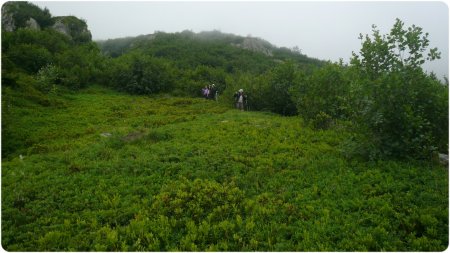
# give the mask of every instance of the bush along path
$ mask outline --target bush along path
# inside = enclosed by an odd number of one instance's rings
[[[448,170],[438,165],[416,162],[381,161],[367,162],[347,158],[346,147],[353,134],[342,128],[314,131],[298,117],[282,117],[271,113],[241,112],[211,101],[191,98],[130,96],[94,86],[75,94],[67,94],[59,107],[43,107],[31,104],[16,107],[12,104],[9,113],[2,116],[15,126],[5,130],[11,136],[16,136],[16,142],[1,142],[8,151],[2,161],[2,246],[9,251],[298,251],[442,251],[448,247]]]

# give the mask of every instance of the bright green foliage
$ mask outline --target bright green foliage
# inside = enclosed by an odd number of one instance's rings
[[[443,251],[448,244],[448,169],[430,164],[392,161],[360,162],[345,158],[342,145],[352,134],[344,130],[313,130],[304,125],[299,117],[283,117],[268,113],[238,111],[214,102],[198,98],[177,98],[166,95],[149,97],[125,95],[102,88],[92,87],[76,93],[61,93],[62,100],[60,106],[43,107],[23,97],[19,91],[9,88],[3,90],[2,121],[9,138],[2,137],[2,153],[6,147],[2,162],[2,246],[9,251],[300,251]]]

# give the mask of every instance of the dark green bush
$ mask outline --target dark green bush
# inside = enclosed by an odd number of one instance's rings
[[[6,32],[2,33],[2,50],[5,52],[11,48],[18,45],[23,44],[31,44],[45,48],[54,55],[70,48],[72,45],[70,41],[70,38],[52,29],[38,30],[24,29],[20,29],[13,32]]]
[[[355,90],[352,84],[358,82],[352,75],[351,70],[341,64],[335,64],[329,63],[319,69],[313,70],[311,74],[302,73],[297,85],[290,89],[290,93],[296,104],[299,115],[303,116],[307,120],[312,120],[322,112],[334,119],[351,119],[355,112],[357,100],[362,99],[355,96]]]
[[[19,44],[9,49],[7,53],[9,60],[29,73],[36,73],[43,67],[49,64],[52,60],[52,56],[50,52],[45,48],[37,45],[31,44]]]
[[[135,54],[128,54],[112,60],[112,66],[109,71],[110,77],[110,83],[114,88],[134,94],[152,94],[171,90],[175,85],[175,78],[174,71],[175,71],[167,61],[134,53]]]
[[[77,89],[86,87],[91,84],[97,82],[105,82],[104,72],[106,67],[104,61],[106,60],[100,54],[99,50],[96,44],[92,43],[87,43],[81,45],[75,46],[70,50],[64,51],[57,55],[55,61],[60,71],[61,77],[61,84],[72,89]]]
[[[315,129],[327,129],[331,126],[332,122],[332,117],[324,112],[319,112],[316,116],[312,121],[312,123]]]

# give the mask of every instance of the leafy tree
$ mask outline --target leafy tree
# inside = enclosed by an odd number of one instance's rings
[[[379,31],[374,27],[372,37],[366,34],[359,55],[354,53],[350,64],[359,72],[361,85],[360,94],[363,103],[358,120],[363,133],[368,136],[372,143],[376,148],[378,154],[397,157],[411,157],[424,158],[429,157],[438,149],[443,151],[448,149],[442,140],[448,140],[448,100],[447,89],[437,81],[422,71],[421,66],[426,60],[433,60],[439,58],[440,53],[435,48],[428,50],[428,33],[423,34],[422,28],[414,26],[404,29],[402,23],[398,18],[389,35],[380,35]]]
[[[440,53],[437,48],[433,48],[427,51],[429,46],[428,33],[423,34],[422,28],[413,25],[405,30],[404,23],[400,19],[396,19],[396,22],[388,35],[381,35],[379,31],[375,25],[372,26],[372,38],[368,35],[364,36],[360,33],[360,39],[362,42],[362,47],[360,50],[359,55],[353,52],[351,61],[352,65],[356,66],[362,70],[369,78],[373,80],[386,73],[403,70],[406,68],[420,69],[422,64],[427,60],[431,61],[440,58]],[[425,57],[424,53],[428,55]]]

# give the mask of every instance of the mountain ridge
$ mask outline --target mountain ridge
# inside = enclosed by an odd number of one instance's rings
[[[181,39],[190,40],[198,42],[214,43],[218,43],[224,46],[232,46],[236,48],[242,49],[263,55],[272,58],[276,61],[283,62],[290,59],[302,63],[311,63],[318,66],[324,65],[325,61],[314,58],[301,53],[297,47],[291,49],[286,47],[278,47],[266,40],[257,37],[236,35],[231,33],[223,33],[217,30],[209,31],[203,31],[196,33],[189,30],[185,30],[181,32],[169,33],[158,31],[152,34],[133,36],[103,40],[95,40],[95,41],[103,52],[109,56],[116,57],[133,49],[141,47],[150,46],[155,39],[161,36],[171,36],[175,39]]]

